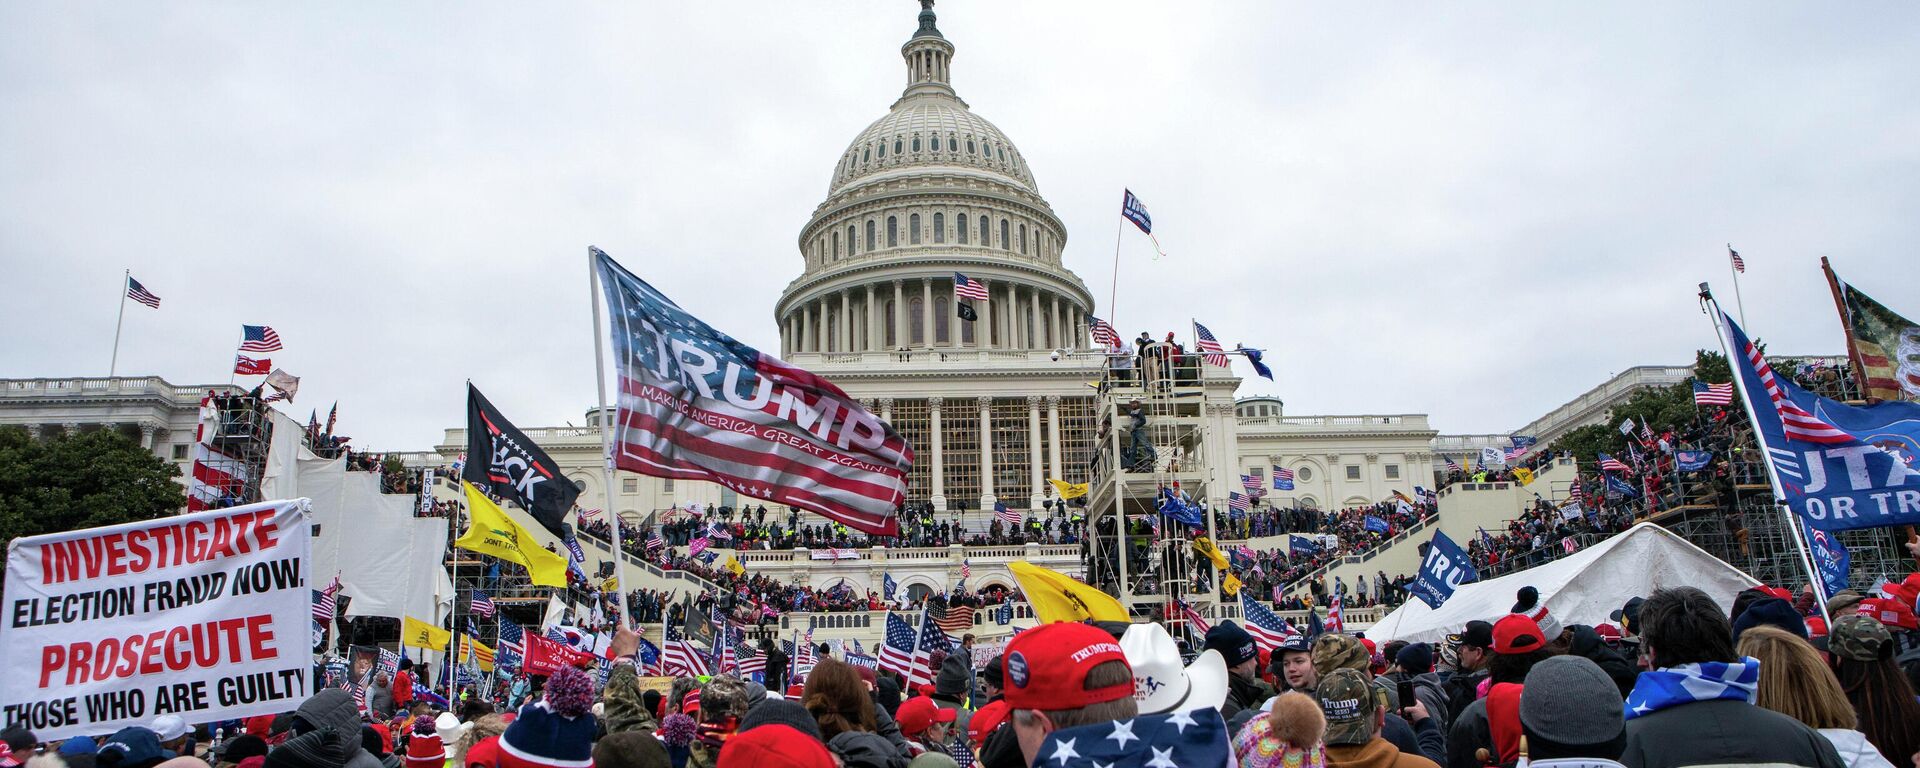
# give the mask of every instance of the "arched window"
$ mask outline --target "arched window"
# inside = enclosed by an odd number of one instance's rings
[[[897,217],[889,216],[887,219],[887,238],[886,243],[889,248],[898,246],[898,224]]]
[[[898,325],[895,321],[897,309],[895,300],[886,299],[883,305],[884,327],[883,332],[886,346],[891,349],[900,346],[896,331]]]
[[[848,224],[846,236],[848,245],[849,256],[857,253],[856,232],[854,224]]]
[[[1018,240],[1019,252],[1023,255],[1027,253],[1027,235],[1026,226],[1023,222],[1018,229]]]
[[[912,138],[911,147],[912,151],[917,152],[921,151],[921,137],[917,134]]]
[[[975,142],[972,138],[969,138],[967,142],[967,152],[970,154],[977,154]]]
[[[935,298],[934,309],[934,343],[947,343],[949,336],[950,316],[953,311],[947,296],[942,295]]]
[[[943,213],[937,212],[932,215],[932,239],[935,244],[941,244],[945,243],[945,221]]]
[[[950,134],[947,141],[948,152],[957,152],[957,140]]]
[[[956,220],[957,228],[956,226],[957,242],[960,244],[968,244],[969,240],[968,224],[967,215],[963,213],[957,215]]]
[[[860,162],[864,164],[870,161],[871,157],[871,148],[862,148]]]
[[[978,234],[979,244],[984,247],[990,247],[991,243],[989,218],[985,216],[980,216],[978,220]]]
[[[919,213],[912,213],[909,218],[909,244],[917,245],[921,243],[921,221]]]
[[[903,150],[903,144],[900,138],[896,138],[894,144],[894,151],[896,155],[901,154]]]
[[[1000,240],[1000,247],[1004,250],[1010,250],[1011,241],[1009,235],[1009,221],[1003,218],[1000,222],[1000,230],[999,234]]]
[[[831,237],[832,247],[831,257],[837,260],[840,255],[840,241],[838,232],[834,232]]]
[[[999,159],[1002,162],[1006,162],[1007,158],[1004,145],[995,148]]]
[[[926,337],[924,324],[925,318],[923,298],[916,296],[908,299],[908,310],[909,344],[916,345],[923,344]]]
[[[885,159],[887,147],[883,141],[878,144],[878,150],[877,157],[880,159]]]
[[[872,251],[877,247],[876,232],[876,224],[874,220],[870,219],[866,222],[866,241],[868,251]]]

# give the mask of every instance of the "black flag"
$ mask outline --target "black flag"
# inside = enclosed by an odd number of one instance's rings
[[[554,536],[566,539],[565,520],[580,492],[576,486],[559,473],[557,465],[546,453],[506,419],[476,388],[469,383],[468,431],[467,457],[462,477],[480,487],[490,489],[492,493],[513,501],[528,512]]]
[[[978,317],[976,312],[969,302],[957,302],[957,307],[958,317],[962,320],[970,322],[976,321]]]

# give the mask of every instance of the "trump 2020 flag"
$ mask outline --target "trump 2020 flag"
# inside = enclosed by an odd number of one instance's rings
[[[744,344],[702,322],[597,249],[592,250],[611,318],[611,335],[619,391],[612,458],[617,468],[648,475],[715,482],[740,494],[809,510],[873,535],[898,535],[896,508],[903,498],[914,454],[902,436],[834,384]]]
[[[1815,529],[1830,531],[1920,523],[1920,404],[1893,401],[1858,407],[1814,395],[1774,371],[1756,346],[1733,320],[1722,313],[1730,364],[1739,389],[1750,410],[1767,460],[1784,495],[1783,502]]]
[[[1432,608],[1439,608],[1455,591],[1460,585],[1473,582],[1477,579],[1477,573],[1465,551],[1442,532],[1436,531],[1420,570],[1409,591]]]
[[[1849,587],[1850,553],[1834,534],[1816,529],[1806,529],[1811,557],[1822,580],[1825,594],[1830,596]]]

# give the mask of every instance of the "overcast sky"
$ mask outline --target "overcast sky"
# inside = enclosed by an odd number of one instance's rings
[[[1817,257],[1892,307],[1920,317],[1920,90],[1920,6],[1907,3],[1544,3],[1463,4],[1012,2],[949,0],[938,5],[961,97],[1015,140],[1070,234],[1065,257],[1125,333],[1179,331],[1195,316],[1228,342],[1265,347],[1281,381],[1245,383],[1241,394],[1280,394],[1292,414],[1429,413],[1442,433],[1510,432],[1631,365],[1690,362],[1694,349],[1717,344],[1693,297],[1703,279],[1731,300],[1725,243],[1732,242],[1749,264],[1741,284],[1753,330],[1781,353],[1835,353],[1843,342]],[[304,379],[296,414],[340,401],[340,431],[369,449],[425,449],[463,421],[462,380],[470,377],[521,426],[578,423],[595,399],[585,246],[596,243],[712,325],[777,353],[772,302],[803,266],[795,243],[846,144],[896,99],[906,80],[898,49],[916,27],[909,0],[658,4],[15,2],[0,7],[0,378],[105,375],[123,268],[165,299],[159,312],[129,302],[118,369],[186,384],[223,382],[240,323],[272,324],[288,344],[273,360]],[[1150,207],[1165,259],[1134,232],[1122,235],[1118,311],[1106,306],[1121,188],[1130,186]]]

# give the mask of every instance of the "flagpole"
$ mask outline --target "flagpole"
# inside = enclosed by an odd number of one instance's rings
[[[601,436],[603,485],[607,512],[610,518],[610,541],[616,565],[615,578],[617,595],[615,616],[617,628],[627,628],[627,594],[624,588],[625,553],[622,547],[622,519],[613,502],[613,458],[611,434],[613,415],[608,412],[604,355],[604,337],[600,305],[601,290],[597,260],[598,249],[590,245],[587,252],[590,277],[590,304],[592,317],[596,370],[596,384],[599,401],[598,428]]]
[[[1119,335],[1119,330],[1117,310],[1117,287],[1118,271],[1120,264],[1120,248],[1124,231],[1125,221],[1124,216],[1116,225],[1116,234],[1108,313],[1111,319],[1109,324],[1113,327],[1115,334]]]
[[[1744,306],[1741,296],[1738,277],[1739,271],[1733,264],[1732,256],[1734,252],[1729,242],[1727,246],[1730,272],[1736,296],[1736,306],[1740,319],[1740,323],[1743,329],[1748,327],[1747,321],[1744,315]]]
[[[1784,516],[1796,550],[1817,598],[1816,602],[1822,618],[1831,626],[1831,620],[1826,605],[1828,598],[1824,582],[1814,565],[1806,540],[1790,507],[1784,502],[1785,494],[1778,475],[1773,469],[1771,449],[1768,445],[1745,381],[1744,364],[1736,360],[1729,331],[1722,321],[1720,308],[1704,284],[1702,294],[1711,308],[1713,320],[1744,408],[1754,429],[1754,438],[1761,450],[1764,466],[1770,483],[1776,510]]]
[[[117,356],[124,316],[125,303],[130,285],[130,269],[123,271],[123,282],[121,287],[118,313],[116,321],[116,328],[110,362],[109,378],[113,378],[117,370]]]

